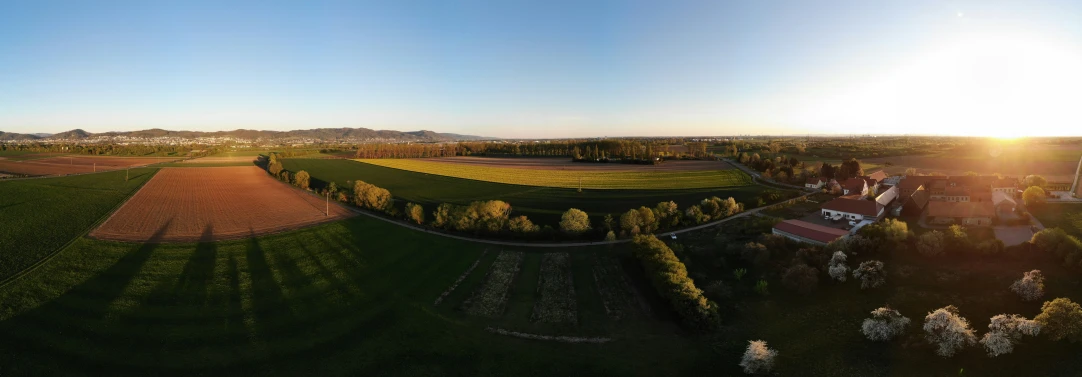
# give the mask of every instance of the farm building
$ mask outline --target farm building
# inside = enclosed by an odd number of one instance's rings
[[[875,199],[880,204],[884,206],[888,206],[897,200],[899,196],[899,191],[896,187],[883,185],[880,188]]]
[[[998,191],[993,193],[992,201],[997,211],[1002,212],[1013,212],[1017,206],[1017,202],[1013,197],[1013,195]]]
[[[864,196],[868,194],[869,188],[867,181],[862,178],[850,178],[841,184],[843,192],[843,195],[859,195]]]
[[[878,183],[882,183],[888,176],[883,170],[879,170],[877,171],[872,173],[866,176],[866,178],[869,178],[874,180]]]
[[[772,231],[773,234],[783,236],[801,242],[819,245],[825,245],[833,241],[847,236],[850,233],[841,229],[832,228],[799,220],[785,220],[775,225]]]
[[[992,225],[992,220],[996,217],[994,204],[990,201],[982,202],[954,202],[932,201],[928,203],[927,216],[930,222],[934,224],[958,224],[967,225],[988,226]]]
[[[819,177],[817,178],[809,178],[806,180],[805,187],[807,188],[818,189],[823,187],[827,183],[827,179]]]
[[[930,199],[928,191],[923,189],[917,191],[913,194],[903,203],[902,214],[908,216],[920,216],[925,210]]]
[[[1002,192],[1009,195],[1013,195],[1017,189],[1019,185],[1017,178],[1004,178],[1002,179],[998,179],[992,183],[991,190],[994,192]]]
[[[970,202],[970,190],[966,187],[953,187],[947,186],[945,187],[937,187],[931,192],[930,200],[935,201],[960,202]],[[944,182],[938,182],[932,186],[940,186],[939,183],[946,183]]]
[[[901,180],[898,186],[900,191],[901,196],[907,198],[911,196],[919,189],[923,186],[925,190],[929,190],[930,188],[929,182],[948,179],[944,176],[908,176]]]
[[[821,212],[824,218],[835,219],[844,219],[854,221],[870,220],[875,221],[882,217],[885,212],[885,206],[875,201],[862,199],[854,195],[847,197],[840,197],[824,204],[821,208]]]

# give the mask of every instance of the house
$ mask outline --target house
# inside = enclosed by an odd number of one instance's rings
[[[819,189],[823,187],[829,181],[825,178],[821,177],[815,178],[809,178],[806,180],[805,187],[813,189]]]
[[[899,196],[899,191],[896,187],[884,185],[880,187],[880,189],[875,198],[875,201],[884,206],[888,206],[896,200]]]
[[[959,187],[946,185],[946,182],[941,181],[932,184],[936,188],[931,191],[930,200],[935,201],[962,202],[966,202],[970,201],[970,190],[966,187]]]
[[[913,194],[903,203],[902,214],[908,216],[921,216],[925,210],[930,199],[928,191],[922,188]]]
[[[887,180],[888,176],[883,170],[879,170],[877,171],[872,173],[866,176],[866,178],[869,178],[874,180],[879,183],[882,183],[886,178]]]
[[[843,196],[826,203],[821,208],[821,213],[825,218],[834,219],[844,219],[852,221],[861,221],[865,219],[875,221],[882,217],[885,212],[885,206],[882,205],[875,201],[862,199],[856,196]]]
[[[823,246],[846,236],[850,233],[841,229],[832,228],[799,220],[785,220],[775,225],[772,231],[773,234],[783,236],[801,242]]]
[[[1002,179],[998,179],[992,182],[991,188],[992,192],[1002,192],[1009,195],[1013,195],[1019,185],[1019,181],[1015,178],[1004,178]]]
[[[1017,203],[1012,194],[998,191],[992,193],[992,200],[993,204],[998,212],[1003,213],[1009,213],[1014,211],[1017,205]]]
[[[983,226],[988,226],[992,225],[992,219],[996,217],[995,210],[992,202],[960,202],[932,201],[928,203],[927,214],[928,221],[934,224],[955,224]]]
[[[911,197],[916,191],[922,187],[926,190],[930,190],[930,183],[936,181],[945,180],[948,178],[944,176],[907,176],[899,182],[898,187],[900,191],[900,195],[905,198]]]
[[[850,178],[841,184],[842,190],[842,195],[859,195],[864,196],[868,194],[869,188],[867,182],[862,178]]]

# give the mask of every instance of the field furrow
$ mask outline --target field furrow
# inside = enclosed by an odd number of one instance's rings
[[[570,259],[568,253],[547,253],[542,257],[537,289],[538,293],[538,298],[534,306],[531,318],[534,321],[556,323],[577,323],[577,312],[574,289],[570,267]]]
[[[484,282],[463,305],[464,310],[469,314],[488,317],[498,317],[502,315],[506,306],[508,294],[520,269],[523,258],[523,252],[512,252],[504,251],[499,254],[488,272]]]

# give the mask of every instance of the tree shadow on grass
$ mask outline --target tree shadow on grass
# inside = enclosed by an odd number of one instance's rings
[[[257,341],[266,341],[274,336],[276,329],[271,325],[276,317],[284,318],[288,324],[294,317],[281,288],[275,279],[265,253],[254,233],[250,228],[250,236],[246,250],[246,262],[251,283],[252,313],[254,318],[253,331],[258,337]]]

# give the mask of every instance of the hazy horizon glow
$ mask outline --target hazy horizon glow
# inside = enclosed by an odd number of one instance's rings
[[[206,131],[246,129],[284,130],[335,127],[434,131],[511,138],[757,134],[918,134],[1008,137],[1082,135],[1082,6],[1080,2],[917,1],[647,2],[382,2],[131,2],[17,1],[0,3],[0,131],[51,134],[76,128],[97,132],[156,128]]]

